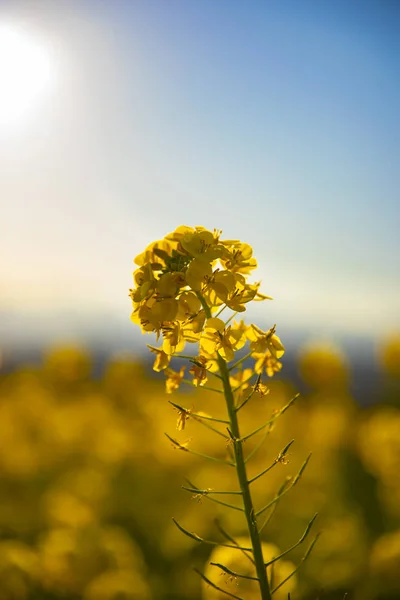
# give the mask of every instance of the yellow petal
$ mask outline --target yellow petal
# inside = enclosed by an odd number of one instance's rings
[[[194,258],[191,262],[186,272],[186,281],[189,286],[195,291],[200,291],[203,284],[206,276],[211,276],[212,272],[212,268],[210,264],[199,260]]]
[[[206,320],[206,328],[208,329],[212,329],[218,331],[224,331],[225,327],[225,323],[220,319],[216,317],[213,317]]]

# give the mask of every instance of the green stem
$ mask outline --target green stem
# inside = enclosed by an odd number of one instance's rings
[[[221,390],[219,389],[204,385],[205,386],[198,386],[194,385],[193,381],[186,379],[182,379],[182,382],[193,387],[205,390],[212,391],[217,393],[221,393]]]
[[[249,352],[241,358],[237,360],[234,364],[229,367],[229,371],[232,371],[242,363],[252,356],[253,352],[254,351],[251,351]]]
[[[227,410],[230,423],[230,430],[233,437],[233,442],[235,458],[235,465],[240,489],[242,493],[244,509],[253,552],[255,567],[261,595],[261,600],[271,600],[271,594],[265,568],[260,537],[259,533],[248,480],[243,450],[243,443],[241,439],[237,412],[235,408],[235,402],[234,395],[229,378],[229,370],[226,362],[218,353],[218,362],[219,370],[222,380]],[[211,312],[206,302],[202,296],[198,294],[206,314],[207,318],[211,318]]]
[[[237,475],[240,487],[242,493],[245,512],[248,528],[252,544],[255,566],[261,594],[261,600],[270,600],[271,598],[262,551],[261,542],[259,534],[247,476],[242,443],[237,415],[235,408],[234,397],[229,379],[229,373],[226,362],[222,357],[218,356],[218,361],[220,373],[222,377],[226,403],[228,413],[230,422],[230,428],[234,438],[234,443],[235,459]]]

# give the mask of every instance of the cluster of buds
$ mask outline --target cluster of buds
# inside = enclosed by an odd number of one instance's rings
[[[265,332],[256,326],[234,321],[235,314],[244,312],[249,301],[271,299],[259,292],[260,283],[251,283],[247,280],[257,265],[251,246],[237,240],[221,240],[221,231],[216,230],[212,232],[202,227],[181,226],[164,238],[149,245],[146,250],[134,259],[138,267],[134,272],[134,288],[129,291],[133,304],[132,321],[140,326],[144,333],[154,333],[162,343],[159,347],[148,346],[156,355],[154,370],[158,371],[165,370],[167,377],[167,391],[171,392],[178,388],[184,376],[184,367],[178,373],[169,368],[171,356],[180,356],[186,344],[198,344],[198,354],[191,362],[192,383],[196,386],[206,384],[207,373],[218,371],[218,357],[222,357],[228,364],[234,360],[236,352],[241,350],[248,342],[251,356],[255,359],[253,373],[271,376],[282,368],[279,359],[284,354],[284,348],[273,327]],[[231,315],[225,322],[220,316],[225,309],[230,309]]]

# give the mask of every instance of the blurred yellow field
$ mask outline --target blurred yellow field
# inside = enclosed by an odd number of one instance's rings
[[[218,467],[172,447],[164,432],[202,453],[226,456],[226,443],[203,429],[190,417],[183,431],[177,431],[178,412],[168,403],[163,380],[154,377],[146,366],[126,357],[110,358],[100,379],[91,377],[91,357],[80,348],[62,347],[48,351],[39,367],[22,366],[14,372],[0,376],[0,596],[1,600],[50,599],[209,599],[220,597],[194,574],[191,567],[205,568],[212,578],[246,594],[246,586],[228,582],[229,577],[207,564],[215,558],[209,548],[182,535],[172,522],[172,517],[204,538],[222,539],[213,519],[238,536],[245,535],[245,520],[208,499],[179,490],[187,478],[198,487],[234,486],[233,474],[223,465]],[[295,439],[286,463],[282,463],[255,487],[255,502],[260,505],[274,496],[287,475],[294,474],[311,449],[313,456],[299,484],[283,499],[262,535],[264,542],[283,549],[295,543],[302,534],[311,514],[319,512],[316,529],[323,532],[310,557],[291,584],[292,598],[340,598],[346,590],[358,599],[399,598],[400,524],[400,484],[399,471],[400,441],[400,406],[383,395],[380,404],[364,410],[357,406],[348,391],[349,372],[344,356],[327,348],[309,347],[300,356],[299,368],[310,388],[309,394],[299,398],[277,422],[253,460],[252,472],[258,472],[272,461],[288,440]],[[282,406],[294,395],[293,385],[282,380],[271,380],[271,393],[243,409],[243,426],[249,430]],[[175,394],[171,399],[194,410],[218,414],[219,395],[205,390]],[[399,376],[398,347],[393,341],[384,348],[382,365],[388,382]],[[300,545],[286,560],[298,562],[306,550]],[[254,598],[248,589],[246,599]]]

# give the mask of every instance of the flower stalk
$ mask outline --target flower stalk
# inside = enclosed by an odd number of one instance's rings
[[[235,469],[239,491],[213,490],[209,488],[198,488],[190,483],[183,488],[200,501],[204,496],[216,503],[244,514],[249,538],[248,548],[223,531],[223,535],[233,544],[226,544],[205,540],[194,532],[190,532],[173,519],[181,532],[197,542],[235,549],[245,553],[254,567],[253,573],[241,575],[219,560],[209,563],[232,577],[257,582],[261,600],[271,600],[272,594],[288,581],[297,572],[298,567],[283,581],[276,582],[276,565],[281,558],[305,540],[313,523],[313,518],[299,542],[284,552],[277,552],[271,560],[266,560],[260,534],[272,517],[279,501],[298,481],[308,462],[308,457],[294,478],[287,478],[276,495],[262,508],[257,510],[253,503],[250,486],[255,481],[268,473],[278,463],[286,464],[286,454],[293,441],[289,442],[270,466],[251,479],[247,476],[247,464],[265,441],[276,419],[288,409],[297,396],[277,412],[265,423],[246,435],[240,435],[239,412],[254,396],[261,398],[270,392],[263,379],[263,375],[271,377],[281,369],[280,359],[285,350],[276,332],[276,325],[265,332],[256,325],[234,320],[237,315],[244,312],[249,302],[272,299],[259,292],[260,283],[249,283],[248,278],[257,265],[250,246],[237,240],[221,240],[221,231],[211,232],[201,227],[192,228],[181,226],[160,241],[149,245],[135,260],[139,268],[134,272],[134,287],[130,292],[133,306],[132,321],[140,326],[144,333],[154,333],[163,340],[160,347],[148,346],[156,356],[153,368],[166,374],[166,393],[173,393],[184,383],[216,394],[215,401],[219,403],[224,398],[227,418],[218,418],[171,403],[178,412],[177,430],[182,431],[188,419],[193,419],[227,441],[230,460],[198,452],[166,434],[174,448]],[[262,438],[245,459],[243,443],[262,431]],[[186,360],[191,364],[187,374],[183,365],[178,372],[170,367],[172,356]],[[231,494],[240,496],[240,505],[230,504],[212,496]],[[212,582],[208,577],[196,570],[205,582],[228,596],[241,599]],[[197,356],[182,353],[187,343],[199,345]],[[257,518],[271,508],[261,527],[257,524]],[[220,317],[227,309],[231,313],[224,322]],[[240,358],[235,355],[247,345],[247,349]],[[210,375],[214,377],[212,387],[207,384]],[[247,363],[253,360],[253,366],[248,368]]]
[[[250,490],[250,484],[247,475],[246,467],[243,450],[243,442],[241,438],[237,412],[235,404],[235,399],[230,382],[229,371],[227,364],[223,357],[218,354],[218,361],[219,373],[222,379],[223,388],[232,437],[234,451],[235,465],[238,481],[242,495],[244,511],[251,541],[255,567],[257,576],[256,578],[260,588],[261,600],[271,600],[271,595],[264,562],[260,537],[258,529],[256,517]],[[210,309],[202,296],[197,293],[208,319],[212,317]]]
[[[228,368],[223,358],[219,357],[218,362],[222,379],[227,410],[230,422],[230,427],[233,437],[233,442],[236,472],[243,499],[244,510],[253,551],[254,560],[261,596],[261,600],[271,600],[271,595],[266,573],[258,528],[250,490],[250,485],[247,477],[246,466],[243,451],[243,442],[240,436],[240,432],[237,413],[235,406],[234,398],[230,384]]]

